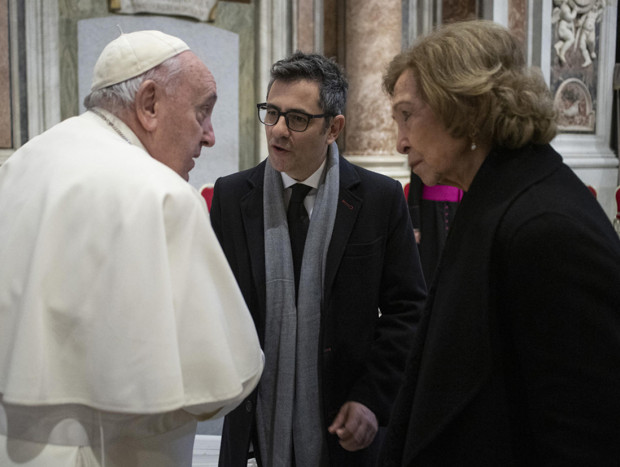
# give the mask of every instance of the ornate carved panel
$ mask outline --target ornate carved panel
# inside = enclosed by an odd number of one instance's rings
[[[605,5],[604,0],[554,0],[554,7],[552,11],[552,29],[550,87],[555,96],[556,108],[559,114],[560,130],[564,132],[573,132],[592,133],[596,132],[598,49],[599,51],[600,21]]]

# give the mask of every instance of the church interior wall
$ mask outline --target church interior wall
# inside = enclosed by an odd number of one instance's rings
[[[600,11],[598,16],[591,12],[598,55],[589,68],[579,61],[580,48],[576,44],[567,52],[568,60],[560,59],[556,49],[561,19],[553,19],[554,12],[566,2],[539,2],[532,0],[362,0],[356,1],[318,0],[293,2],[282,0],[215,1],[207,25],[235,33],[238,37],[238,146],[235,164],[241,169],[251,167],[266,156],[264,137],[255,117],[255,103],[264,98],[270,63],[295,50],[317,51],[336,58],[347,70],[351,83],[346,130],[339,140],[342,151],[349,160],[407,183],[408,173],[405,158],[394,150],[395,135],[389,112],[389,103],[380,88],[381,71],[392,55],[438,23],[481,16],[503,23],[523,39],[529,63],[540,66],[554,92],[558,92],[565,118],[572,110],[569,100],[583,90],[584,97],[572,106],[590,114],[565,122],[562,132],[553,143],[568,163],[586,183],[596,185],[602,205],[611,217],[615,215],[613,191],[618,182],[617,138],[612,113],[612,73],[617,50],[616,26],[618,19],[617,0],[580,0],[571,2],[583,17],[589,10]],[[61,120],[80,112],[78,45],[78,25],[81,20],[119,15],[110,11],[112,0],[0,0],[0,109],[0,163],[25,141]],[[176,16],[184,21],[200,23],[198,19]],[[218,157],[217,147],[206,157]]]
[[[262,127],[257,123],[255,103],[264,100],[269,65],[296,49],[320,52],[337,59],[347,70],[351,84],[347,115],[347,128],[339,143],[346,157],[363,166],[389,175],[405,184],[410,176],[406,158],[395,151],[395,130],[391,121],[389,102],[380,87],[381,72],[391,57],[437,23],[476,17],[492,19],[507,25],[524,41],[529,63],[541,68],[558,100],[562,115],[562,131],[553,144],[584,182],[593,186],[599,191],[599,201],[611,219],[616,213],[613,191],[618,184],[618,117],[620,105],[616,100],[615,117],[612,96],[613,66],[620,60],[616,28],[618,21],[618,0],[603,0],[601,15],[591,18],[594,25],[594,43],[599,55],[585,57],[581,49],[573,45],[563,49],[559,19],[554,20],[553,5],[561,2],[530,0],[313,0],[253,0],[248,1],[218,1],[206,26],[234,33],[238,40],[235,85],[238,89],[233,115],[236,120],[235,166],[227,169],[231,171],[249,168],[266,156]],[[80,70],[80,21],[123,16],[110,12],[108,0],[0,0],[0,164],[29,139],[63,119],[76,115],[81,111]],[[216,434],[221,427],[220,422],[201,425],[200,434]],[[582,6],[582,17],[600,0],[580,0],[573,3]],[[193,26],[201,26],[200,20],[172,15]],[[218,144],[202,157],[218,158]]]

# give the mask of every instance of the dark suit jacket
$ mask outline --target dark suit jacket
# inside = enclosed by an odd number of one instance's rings
[[[352,165],[340,157],[340,185],[337,212],[326,263],[324,300],[321,309],[320,353],[319,357],[322,410],[326,430],[343,403],[350,400],[362,403],[375,413],[380,425],[385,426],[403,374],[406,357],[411,346],[414,330],[420,316],[426,293],[408,210],[402,187],[397,181]],[[262,344],[265,336],[265,275],[263,201],[263,181],[266,160],[257,167],[219,179],[215,185],[211,214],[212,224],[239,284],[254,320]],[[219,465],[230,466],[245,466],[248,449],[254,430],[255,393],[225,418]],[[362,465],[370,448],[351,454],[340,447],[332,435],[328,434],[331,465]]]
[[[497,151],[488,156],[458,208],[435,279],[407,368],[406,383],[399,394],[382,453],[382,466],[534,466],[541,465],[620,466],[620,242],[598,202],[549,145],[528,147],[518,151]]]

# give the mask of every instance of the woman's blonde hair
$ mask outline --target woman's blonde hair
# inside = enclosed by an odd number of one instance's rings
[[[408,50],[397,55],[389,65],[383,80],[384,90],[392,97],[396,82],[404,71],[412,70],[418,87],[417,91],[422,99],[428,104],[453,137],[469,137],[472,141],[490,138],[494,145],[510,148],[519,148],[529,143],[544,144],[552,140],[557,130],[551,94],[539,70],[530,68],[525,65],[523,50],[518,40],[505,28],[486,19],[447,24],[421,38]]]

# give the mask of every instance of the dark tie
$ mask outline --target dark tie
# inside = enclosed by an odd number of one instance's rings
[[[309,186],[298,183],[292,186],[292,193],[289,204],[287,213],[287,217],[294,267],[296,296],[298,289],[300,272],[305,241],[309,223],[308,215],[303,203],[305,197],[312,188]]]

